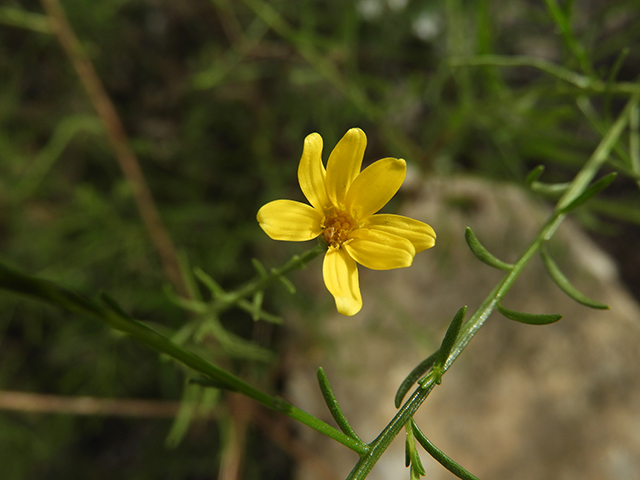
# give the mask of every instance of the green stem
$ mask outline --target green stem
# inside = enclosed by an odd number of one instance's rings
[[[239,300],[251,296],[260,291],[273,282],[282,278],[287,274],[294,270],[302,268],[309,262],[327,250],[327,245],[320,240],[316,246],[300,255],[295,255],[281,267],[272,269],[267,275],[262,276],[258,276],[235,291],[224,296],[224,300],[216,308],[217,310],[226,309],[235,304]]]
[[[553,19],[560,31],[569,50],[571,51],[578,61],[582,70],[589,75],[593,75],[593,71],[585,51],[581,44],[577,41],[572,32],[568,16],[560,8],[556,0],[544,0]]]
[[[184,349],[173,341],[115,308],[108,308],[95,301],[69,289],[59,286],[53,282],[29,276],[0,264],[0,288],[31,296],[70,311],[99,320],[114,329],[126,333],[156,351],[168,355],[183,364],[209,377],[224,388],[239,392],[274,410],[278,411],[341,443],[361,455],[368,451],[368,447],[364,442],[356,440],[308,413],[279,398],[271,396],[259,390],[237,377],[202,358]],[[297,258],[295,257],[277,271],[283,274],[299,266],[302,258],[308,260],[319,254],[317,247]]]
[[[350,473],[346,480],[361,480],[365,478],[390,444],[409,420],[411,419],[435,386],[435,381],[430,379],[414,391],[414,392],[407,402],[402,406],[398,412],[377,438],[373,442],[369,444],[369,450],[360,459]]]
[[[502,280],[485,299],[480,306],[464,325],[446,361],[441,369],[441,374],[445,373],[459,356],[495,308],[497,304],[509,290],[531,259],[538,251],[542,242],[548,241],[554,234],[566,216],[562,211],[562,207],[574,200],[588,187],[590,182],[604,162],[620,136],[628,118],[630,110],[639,101],[635,95],[629,101],[626,107],[604,137],[592,155],[571,183],[567,191],[559,201],[554,212],[545,223],[529,246]],[[359,461],[351,472],[347,480],[361,480],[366,477],[382,454],[425,400],[435,385],[435,378],[431,375],[413,394],[379,436],[369,445],[370,449]]]

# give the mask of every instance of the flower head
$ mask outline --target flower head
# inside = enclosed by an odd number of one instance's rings
[[[355,314],[363,307],[356,263],[375,270],[385,270],[410,266],[416,253],[434,246],[436,237],[434,230],[427,224],[407,217],[390,214],[376,214],[397,192],[406,177],[406,163],[403,159],[385,158],[360,171],[366,145],[366,134],[358,128],[352,128],[340,140],[330,155],[325,169],[322,160],[323,141],[319,134],[313,133],[306,137],[297,175],[301,190],[311,205],[289,200],[275,200],[263,206],[257,214],[259,224],[271,239],[289,241],[307,241],[322,235],[328,244],[323,266],[323,276],[326,287],[334,297],[338,312],[350,316]]]

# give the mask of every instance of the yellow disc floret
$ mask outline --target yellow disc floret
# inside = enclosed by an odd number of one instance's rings
[[[332,209],[326,214],[322,224],[324,240],[332,247],[337,248],[345,242],[347,241],[349,233],[355,228],[356,222],[350,214],[342,210]]]

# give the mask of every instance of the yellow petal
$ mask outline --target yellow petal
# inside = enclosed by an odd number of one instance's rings
[[[373,214],[382,208],[395,194],[403,183],[406,175],[406,164],[403,159],[387,158],[375,162],[360,173],[350,186],[345,199],[346,210],[356,219],[363,219]]]
[[[407,239],[386,232],[367,229],[359,229],[350,233],[349,237],[351,241],[346,242],[343,247],[355,261],[370,269],[379,270],[385,270],[410,266],[415,255],[415,249],[412,243]]]
[[[411,218],[399,215],[385,214],[378,214],[367,218],[363,223],[363,228],[369,228],[373,230],[389,233],[409,240],[413,245],[417,253],[434,246],[436,239],[436,235],[432,227],[427,224]]]
[[[367,142],[365,133],[360,128],[351,128],[338,143],[331,153],[327,164],[326,177],[326,188],[329,199],[335,206],[339,207],[343,205],[345,196],[351,184],[360,172],[363,157]]]
[[[308,201],[319,211],[323,211],[328,208],[329,204],[325,184],[325,168],[322,162],[323,139],[318,133],[312,133],[305,138],[304,147],[298,170],[298,178],[301,189]]]
[[[312,239],[316,237],[322,232],[321,223],[323,215],[310,206],[299,202],[288,200],[277,200],[269,203],[260,208],[257,215],[257,219],[260,225],[270,238],[275,240],[292,241],[304,241]]]
[[[356,262],[341,248],[329,248],[323,262],[323,276],[326,287],[334,297],[338,312],[344,315],[351,316],[359,312],[362,306],[362,300],[359,286],[359,282]]]

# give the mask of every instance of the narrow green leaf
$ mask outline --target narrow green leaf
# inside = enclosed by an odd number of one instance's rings
[[[434,369],[443,367],[445,364],[454,345],[459,333],[466,314],[467,306],[464,306],[458,310],[450,324],[444,337],[439,350],[436,352],[436,356],[433,367]],[[439,385],[440,382],[436,380]]]
[[[412,467],[415,471],[416,475],[415,475],[417,479],[420,476],[425,476],[426,472],[423,465],[419,455],[417,449],[414,450],[415,454],[412,457]]]
[[[252,257],[251,261],[254,268],[260,276],[262,278],[263,278],[267,277],[268,273],[266,267],[257,259]]]
[[[253,309],[252,319],[257,322],[260,318],[259,313],[261,311],[262,305],[264,298],[264,291],[260,290],[254,295],[253,300],[251,304]]]
[[[277,277],[279,278],[278,279],[292,295],[296,293],[296,289],[292,282],[287,278],[281,275]],[[272,272],[275,273],[275,269],[272,269]]]
[[[610,121],[611,115],[611,106],[613,95],[613,88],[615,84],[615,80],[620,70],[630,51],[629,47],[623,47],[608,74],[606,82],[603,111],[605,112],[605,118]]]
[[[544,243],[540,247],[540,253],[545,267],[550,276],[562,291],[579,303],[591,308],[598,309],[608,309],[610,306],[594,300],[588,297],[575,288],[561,271],[559,267],[551,257]]]
[[[415,439],[412,421],[408,421],[405,426],[406,433],[405,452],[405,458],[406,466],[411,468],[411,476],[417,478],[427,475],[415,445]]]
[[[576,198],[566,206],[561,209],[561,213],[566,214],[574,210],[581,205],[597,194],[612,183],[615,179],[617,175],[616,171],[606,175],[595,182],[587,188]]]
[[[527,313],[511,310],[506,308],[499,303],[498,302],[497,308],[500,313],[507,318],[522,323],[532,325],[545,325],[553,323],[561,319],[563,315],[557,314],[537,314]]]
[[[436,351],[416,366],[402,382],[395,396],[395,404],[396,408],[400,408],[405,395],[417,380],[427,372],[433,365],[437,356],[438,352]]]
[[[317,372],[317,376],[320,388],[326,403],[332,416],[343,433],[344,433],[354,439],[361,441],[361,440],[352,428],[343,413],[333,393],[328,379],[323,369],[320,367]]]
[[[165,446],[168,448],[176,448],[186,435],[192,422],[194,415],[198,409],[203,390],[200,386],[192,384],[187,384],[183,390],[179,410],[173,421],[170,431],[165,440]]]
[[[0,263],[0,287],[17,293],[36,297],[48,302],[61,308],[79,313],[97,315],[102,314],[104,307],[97,302],[81,294],[59,286],[55,283],[51,281],[30,276],[25,274],[5,265]]]
[[[255,304],[244,299],[238,299],[237,302],[237,306],[251,314],[254,321],[261,320],[276,324],[283,324],[284,320],[280,317],[269,313],[256,306]]]
[[[221,296],[227,294],[224,290],[213,278],[201,269],[196,267],[193,271],[196,277],[210,290],[212,295],[215,297]]]
[[[450,458],[430,441],[419,428],[413,419],[411,419],[412,426],[415,437],[424,449],[437,461],[445,468],[459,478],[465,480],[480,480],[476,477]]]
[[[533,169],[527,176],[525,180],[525,185],[530,186],[539,179],[545,169],[544,165],[539,165]]]
[[[412,448],[416,449],[415,448],[413,432],[410,433],[410,426],[409,421],[405,426],[406,431],[405,442],[405,467],[411,467],[411,452]]]
[[[465,239],[472,253],[482,262],[497,269],[509,271],[513,269],[514,265],[501,261],[486,250],[486,248],[480,243],[470,227],[467,227],[465,231]]]
[[[50,34],[54,32],[50,21],[46,15],[30,12],[22,8],[17,8],[6,6],[0,8],[0,22],[11,26],[25,28],[40,33]]]
[[[187,253],[184,251],[180,251],[178,254],[178,259],[180,271],[181,276],[186,287],[188,294],[193,300],[200,301],[202,300],[201,292],[197,285],[193,272],[191,268]]]
[[[165,295],[168,299],[172,303],[186,310],[191,311],[195,313],[202,314],[207,312],[210,308],[205,303],[195,300],[190,300],[180,296],[173,291],[172,286],[166,285],[164,289]]]
[[[536,181],[531,184],[531,190],[542,195],[549,196],[558,196],[568,190],[570,183],[556,183],[554,184],[538,182]]]

